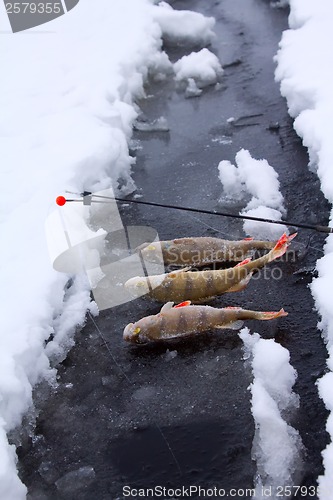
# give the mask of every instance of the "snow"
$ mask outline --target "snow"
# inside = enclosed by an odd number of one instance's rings
[[[148,77],[161,78],[172,71],[172,64],[162,49],[163,37],[171,43],[181,41],[203,46],[210,42],[213,36],[214,20],[189,11],[177,12],[165,4],[158,6],[147,0],[100,0],[96,5],[86,0],[81,0],[71,11],[46,25],[20,33],[2,32],[0,52],[1,64],[0,123],[1,161],[1,233],[4,237],[1,258],[2,304],[0,348],[0,499],[20,500],[26,497],[26,489],[17,476],[15,447],[8,443],[7,433],[20,424],[22,416],[32,404],[32,388],[43,378],[55,383],[56,372],[52,364],[62,359],[72,345],[76,328],[84,323],[87,309],[96,314],[96,306],[91,303],[89,280],[80,273],[69,282],[70,275],[57,272],[52,266],[44,231],[44,222],[55,209],[54,198],[67,190],[79,193],[85,190],[96,191],[113,187],[117,193],[127,194],[135,189],[131,174],[134,162],[128,150],[133,124],[140,112],[134,100],[144,97],[144,84]],[[0,9],[1,20],[9,27],[4,7]]]
[[[196,94],[198,90],[217,83],[218,79],[222,74],[223,70],[219,61],[215,54],[211,53],[207,48],[203,48],[201,51],[192,53],[184,56],[174,64],[175,78],[176,82],[186,82],[188,86],[186,90],[188,94]]]
[[[267,218],[280,221],[285,213],[284,200],[280,190],[280,185],[277,172],[265,159],[258,159],[252,158],[249,151],[242,149],[235,156],[236,166],[229,161],[223,160],[218,164],[219,178],[223,186],[224,196],[228,199],[236,199],[241,200],[248,194],[252,196],[245,208],[241,213],[243,215],[263,218]],[[256,238],[269,239],[274,239],[279,237],[284,232],[288,232],[286,226],[254,221],[245,220],[243,226],[245,233]]]
[[[319,175],[322,191],[329,202],[333,203],[333,176],[332,172],[333,158],[332,128],[333,102],[332,90],[333,86],[333,59],[332,54],[333,36],[332,27],[333,5],[330,0],[320,0],[314,3],[310,0],[290,0],[289,30],[284,31],[276,59],[277,63],[276,78],[280,83],[281,93],[286,98],[290,115],[294,118],[294,128],[309,151],[309,167]],[[318,276],[310,285],[321,320],[319,324],[326,342],[329,355],[327,363],[330,370],[333,371],[333,312],[331,303],[333,276],[333,235],[329,235],[324,248],[325,254],[317,263]],[[331,442],[323,453],[324,475],[319,478],[320,500],[333,499],[333,454]],[[331,414],[327,423],[327,429],[333,441],[332,410],[333,386],[327,383],[332,377],[327,373],[319,382],[319,392]],[[332,227],[333,212],[331,212],[330,221]]]
[[[215,19],[211,17],[208,18],[199,13],[192,12],[187,10],[179,11],[173,10],[171,6],[165,2],[160,2],[158,6],[155,10],[154,17],[158,22],[162,30],[164,40],[170,43],[187,43],[204,46],[210,43],[215,36],[214,32],[212,30],[215,24]]]
[[[250,387],[252,399],[252,412],[255,423],[255,433],[252,452],[254,459],[257,463],[257,474],[255,479],[256,493],[256,498],[264,498],[263,489],[271,491],[270,498],[278,498],[277,487],[289,486],[297,483],[297,475],[301,462],[303,446],[299,434],[288,422],[293,411],[298,408],[299,402],[298,396],[292,391],[297,375],[295,369],[291,366],[289,351],[271,339],[263,339],[256,333],[251,335],[248,328],[243,328],[239,335],[244,343],[244,358],[250,360],[253,376],[253,381]]]

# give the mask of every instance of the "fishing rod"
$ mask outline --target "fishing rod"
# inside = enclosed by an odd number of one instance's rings
[[[257,221],[258,222],[263,222],[282,225],[293,226],[299,228],[314,230],[321,233],[333,233],[333,228],[326,226],[301,223],[288,221],[280,221],[272,219],[250,216],[249,215],[235,214],[213,210],[214,211],[190,207],[186,207],[177,205],[166,204],[148,201],[136,200],[131,200],[115,197],[111,197],[94,194],[85,190],[81,195],[84,199],[67,199],[63,196],[59,196],[56,198],[56,202],[59,206],[63,206],[67,202],[83,202],[84,205],[91,205],[91,202],[98,203],[108,203],[104,200],[118,201],[117,202],[129,204],[129,203],[177,210],[204,214],[215,215],[237,219]],[[92,198],[100,198],[100,200],[93,200]]]

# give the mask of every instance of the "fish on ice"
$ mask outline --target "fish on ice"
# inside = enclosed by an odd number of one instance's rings
[[[140,252],[142,257],[149,262],[158,263],[164,263],[165,265],[188,266],[200,266],[216,262],[240,262],[249,257],[257,250],[271,250],[274,246],[276,242],[255,240],[251,238],[235,241],[211,237],[188,237],[165,241],[159,241],[151,243],[144,243],[136,248],[136,252]]]
[[[232,329],[237,330],[242,327],[244,320],[254,319],[257,320],[270,320],[289,315],[282,309],[277,312],[266,312],[247,310],[237,307],[229,307],[220,309],[205,305],[191,305],[190,300],[175,306],[173,302],[166,303],[158,314],[145,317],[135,323],[131,323],[126,326],[124,330],[123,337],[126,341],[138,344],[143,344],[156,341],[162,341],[171,339],[197,335],[212,329]]]
[[[125,286],[134,297],[146,295],[160,302],[180,302],[186,300],[199,303],[227,292],[235,292],[244,289],[247,285],[255,271],[263,267],[267,264],[284,255],[291,241],[297,233],[290,236],[283,234],[272,249],[263,256],[255,260],[247,259],[231,268],[220,270],[207,270],[203,271],[189,272],[189,268],[181,269],[169,273],[144,277],[135,277],[126,281]]]

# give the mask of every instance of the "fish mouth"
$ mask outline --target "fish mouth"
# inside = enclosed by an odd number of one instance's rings
[[[132,322],[125,327],[123,334],[123,339],[128,342],[133,342],[134,340],[135,335],[134,334],[134,325]]]
[[[128,342],[135,344],[144,344],[148,343],[148,342],[145,337],[140,334],[142,333],[136,332],[136,330],[135,326],[132,322],[125,327],[123,334],[123,339]]]

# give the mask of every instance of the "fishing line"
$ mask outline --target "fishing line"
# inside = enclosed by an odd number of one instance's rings
[[[130,384],[132,384],[130,380],[127,375],[119,364],[116,360],[105,338],[97,324],[94,319],[90,311],[88,311],[88,314],[95,327],[101,338],[102,339],[105,346],[115,364],[126,379]]]
[[[200,219],[199,218],[189,214],[187,214],[190,218],[197,221],[201,224],[211,229],[224,236],[230,236],[230,234],[220,230],[204,222]]]
[[[203,225],[225,236],[232,237],[234,237],[229,233],[227,233],[216,228],[206,223],[197,217],[193,216],[194,215],[187,214],[189,218],[196,220]],[[309,239],[308,243],[298,242],[298,245],[302,246],[306,248],[312,249],[320,253],[324,254],[324,250],[313,246],[309,244],[313,235],[311,235]]]
[[[102,340],[104,344],[114,363],[130,385],[132,386],[133,384],[121,366],[117,361],[112,352],[103,334],[98,325],[94,319],[90,311],[88,311],[88,315],[90,318]],[[179,463],[165,435],[159,425],[154,421],[155,428],[156,427],[163,439],[173,459],[176,466],[182,476],[182,471]],[[148,410],[148,414],[151,418],[151,414]]]
[[[182,211],[227,217],[236,219],[257,221],[258,222],[263,222],[275,224],[292,226],[300,228],[313,230],[324,233],[333,233],[333,228],[326,226],[318,225],[314,225],[290,221],[281,221],[265,218],[257,217],[241,214],[234,214],[226,212],[206,210],[197,208],[180,206],[176,205],[159,203],[155,202],[138,200],[127,200],[122,198],[105,196],[92,194],[93,193],[85,191],[81,194],[84,199],[67,199],[62,196],[58,196],[55,201],[59,206],[63,206],[67,202],[84,202],[85,197],[89,197],[89,202],[99,203],[103,203],[103,200],[107,200],[118,201],[119,203],[134,204],[172,209]],[[99,198],[102,200],[95,200],[92,198]],[[88,204],[86,200],[86,204]]]

